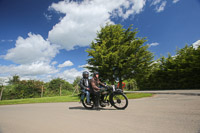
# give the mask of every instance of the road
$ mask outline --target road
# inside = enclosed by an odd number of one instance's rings
[[[58,103],[34,104],[12,105],[0,106],[0,133],[81,133],[141,133],[200,133],[200,96],[183,95],[157,94],[152,97],[133,100],[129,100],[129,107],[125,110],[117,110],[113,107],[108,107],[99,111],[95,110],[85,110],[80,103],[73,102],[69,103]]]
[[[149,91],[125,91],[125,93],[145,93],[160,94],[174,94],[174,95],[178,94],[183,95],[187,95],[200,96],[200,90],[199,89],[197,90],[163,90]]]

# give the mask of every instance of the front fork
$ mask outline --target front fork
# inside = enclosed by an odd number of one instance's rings
[[[105,95],[103,99],[101,99],[103,103],[106,103],[109,107],[110,103],[108,97],[108,95]]]

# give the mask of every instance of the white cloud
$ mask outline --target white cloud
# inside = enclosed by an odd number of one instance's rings
[[[57,61],[54,61],[50,64],[54,65],[57,64]]]
[[[131,15],[139,14],[142,10],[145,4],[146,0],[118,0],[116,3],[116,0],[102,1],[104,0],[97,0],[89,1],[91,0],[87,0],[82,2],[65,1],[61,1],[57,3],[53,3],[49,8],[49,9],[53,9],[58,12],[65,14],[65,15],[58,24],[55,25],[51,31],[49,31],[48,38],[50,41],[61,46],[61,48],[68,50],[72,50],[76,46],[81,46],[79,47],[88,46],[91,42],[96,36],[96,32],[101,28],[99,27],[104,25],[108,22],[113,23],[110,18],[113,17],[121,17],[125,19],[129,17]]]
[[[7,77],[0,77],[0,85],[7,85],[9,80],[9,78]]]
[[[93,65],[86,64],[84,65],[80,65],[77,67],[82,68],[89,67],[93,67]]]
[[[58,67],[63,68],[64,67],[73,66],[73,63],[69,60],[65,61],[63,64],[59,64]]]
[[[151,4],[152,5],[156,5],[160,3],[162,1],[160,0],[153,0]]]
[[[62,73],[57,74],[57,78],[58,77],[62,78],[71,83],[73,83],[74,79],[79,76],[81,76],[83,71],[78,71],[77,69],[73,68],[72,69],[66,70]]]
[[[173,0],[173,3],[176,3],[180,1],[181,0]]]
[[[196,49],[200,46],[200,40],[197,41],[193,43],[193,48]]]
[[[49,15],[45,13],[43,14],[45,18],[49,21],[52,19],[52,15]]]
[[[13,42],[13,40],[12,39],[6,40],[2,39],[4,40],[1,40],[0,42],[4,43],[5,42]]]
[[[26,38],[18,37],[18,38],[16,42],[15,47],[8,50],[7,54],[2,56],[4,59],[13,61],[13,62],[18,64],[17,66],[16,64],[5,66],[7,65],[0,65],[0,74],[3,75],[14,75],[16,74],[23,77],[30,77],[35,79],[41,77],[39,76],[44,76],[50,74],[54,74],[58,72],[58,70],[51,65],[53,64],[50,64],[52,58],[54,58],[59,51],[57,45],[51,45],[49,41],[44,39],[41,35],[37,35],[30,33],[28,33],[28,37]],[[53,62],[54,65],[57,62]]]
[[[51,45],[49,41],[42,39],[44,38],[40,35],[36,35],[31,33],[28,33],[28,37],[25,39],[21,37],[18,37],[14,48],[9,49],[7,53],[4,57],[4,59],[13,61],[14,62],[18,64],[28,64],[39,61],[42,62],[50,62],[51,59],[59,52],[58,50],[58,46],[54,45]]]
[[[1,66],[0,64],[0,74],[16,75],[15,74],[22,76],[37,76],[41,75],[57,73],[59,71],[57,70],[53,67],[46,63],[42,62],[34,62],[36,63],[28,64],[17,65]]]
[[[157,11],[155,12],[159,12],[158,13],[162,11],[164,11],[165,7],[167,3],[167,1],[163,1],[160,5],[161,6],[156,6],[155,10]]]
[[[122,17],[122,18],[126,19],[131,15],[140,14],[138,13],[142,12],[144,5],[145,7],[146,0],[133,0],[129,1],[123,1],[125,2],[121,5],[120,6],[116,11],[117,11],[118,16]],[[125,10],[127,11],[123,12],[123,8],[127,9]]]
[[[147,45],[149,45],[149,47],[154,46],[156,46],[160,44],[157,42],[155,42]]]
[[[149,5],[151,6],[155,6],[156,13],[157,11],[158,13],[162,11],[164,11],[165,7],[167,3],[167,1],[165,0],[152,0],[151,4]],[[175,1],[177,0],[173,0]]]

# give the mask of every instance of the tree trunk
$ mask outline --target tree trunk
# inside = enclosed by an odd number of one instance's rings
[[[78,84],[75,86],[75,89],[72,95],[74,95],[74,94],[77,90],[77,93],[79,93]]]
[[[114,77],[113,79],[110,79],[111,84],[114,85],[115,81]]]
[[[60,97],[62,94],[62,83],[60,86]]]
[[[77,83],[76,87],[78,94],[79,92],[78,85]]]
[[[43,93],[44,87],[42,84],[41,93],[41,97],[43,97]]]
[[[4,86],[2,84],[2,87],[0,95],[0,102],[2,100],[3,90],[4,90]]]
[[[119,89],[122,89],[123,91],[122,86],[122,80],[120,76],[119,79]]]

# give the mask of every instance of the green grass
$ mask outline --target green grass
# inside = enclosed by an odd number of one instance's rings
[[[36,98],[34,98],[20,99],[8,100],[4,100],[0,101],[0,105],[4,105],[17,104],[21,104],[36,103],[48,103],[63,102],[75,102],[79,101],[78,97],[76,96],[58,96],[54,97],[50,97]]]
[[[125,95],[128,97],[126,98],[131,99],[136,99],[140,98],[149,97],[153,96],[153,94],[149,93],[130,93]]]
[[[20,99],[8,100],[4,100],[0,101],[0,105],[5,105],[20,104],[38,103],[49,103],[64,102],[79,102],[79,100],[78,96],[58,96],[54,97],[50,97],[36,98],[34,98]],[[133,99],[147,97],[151,97],[152,95],[153,94],[145,93],[134,93],[130,94],[126,94],[128,98],[129,99]]]

